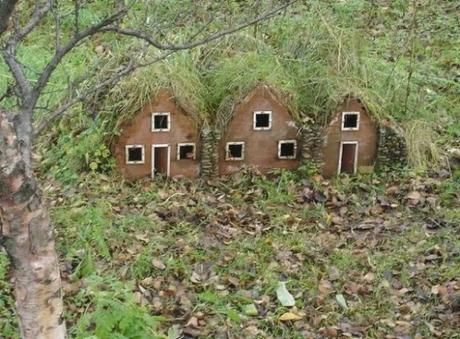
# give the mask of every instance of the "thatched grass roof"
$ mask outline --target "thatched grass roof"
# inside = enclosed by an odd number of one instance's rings
[[[124,121],[135,113],[161,89],[167,89],[173,94],[178,104],[201,124],[221,132],[232,118],[235,106],[257,86],[262,84],[270,87],[283,104],[298,122],[309,121],[325,126],[345,98],[351,95],[360,99],[376,122],[402,120],[405,133],[411,129],[411,120],[403,119],[404,107],[414,105],[412,96],[406,103],[404,81],[405,75],[388,63],[366,55],[358,33],[340,30],[322,23],[317,27],[311,22],[306,29],[306,40],[293,39],[292,43],[257,39],[246,33],[235,34],[220,41],[195,50],[178,53],[162,62],[145,69],[140,69],[111,90],[104,103],[104,110],[116,113],[113,117],[118,121]],[[413,138],[407,138],[409,143],[417,143]],[[313,26],[318,29],[311,32]]]
[[[214,113],[211,118],[218,129],[224,128],[233,116],[235,106],[240,102],[258,86],[267,86],[272,94],[290,111],[294,118],[299,118],[299,113],[296,101],[296,94],[292,77],[275,55],[268,53],[260,53],[251,51],[249,52],[236,54],[218,61],[209,69],[205,75],[205,80],[210,89],[209,103]]]
[[[199,122],[206,118],[207,113],[206,90],[196,66],[195,54],[190,53],[181,53],[167,59],[161,63],[157,63],[145,68],[138,69],[131,75],[122,80],[118,85],[111,88],[105,97],[103,103],[103,110],[111,115],[116,121],[116,126],[129,119],[143,107],[148,102],[152,100],[158,95],[161,90],[165,90],[172,94],[177,104],[196,120]]]

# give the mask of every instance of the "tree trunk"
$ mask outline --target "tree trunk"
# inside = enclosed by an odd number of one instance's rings
[[[20,153],[21,159],[24,163],[25,167],[25,172],[26,176],[31,177],[33,176],[32,169],[32,137],[33,133],[32,126],[32,113],[30,109],[23,111],[15,117],[13,125],[15,130],[18,149]]]
[[[14,276],[14,289],[17,311],[19,315],[21,338],[50,338],[54,339],[65,338],[66,330],[63,315],[63,308],[58,260],[55,252],[53,232],[47,212],[41,198],[41,192],[33,175],[29,175],[26,163],[22,157],[13,125],[9,122],[5,113],[0,110],[0,198],[1,238],[3,245],[11,259]]]

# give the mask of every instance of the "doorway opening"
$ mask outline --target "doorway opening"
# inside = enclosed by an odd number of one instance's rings
[[[346,142],[341,142],[340,147],[339,162],[338,169],[338,173],[355,174],[357,169],[358,151],[358,141],[348,141]]]
[[[152,145],[152,179],[159,175],[166,176],[170,176],[170,146],[166,144],[157,145]]]

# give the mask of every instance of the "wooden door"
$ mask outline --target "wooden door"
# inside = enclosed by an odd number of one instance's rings
[[[358,145],[356,144],[358,143],[344,143],[342,144],[340,164],[341,164],[339,171],[340,173],[344,173],[353,174],[356,172],[357,150]]]
[[[170,145],[152,145],[152,178],[158,175],[169,176],[170,174]]]

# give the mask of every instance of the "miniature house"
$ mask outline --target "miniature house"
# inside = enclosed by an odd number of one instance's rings
[[[328,177],[342,173],[354,174],[358,172],[369,172],[373,167],[377,155],[378,129],[376,124],[372,119],[367,109],[359,99],[351,97],[347,97],[334,113],[330,122],[325,131],[322,153],[323,161],[323,176]]]
[[[167,91],[161,90],[155,98],[143,106],[133,119],[121,126],[120,136],[114,145],[114,153],[118,167],[126,179],[130,180],[145,177],[150,177],[154,179],[159,176],[183,177],[197,177],[199,173],[199,153],[200,144],[198,127],[190,115],[176,103],[173,96]]]
[[[298,128],[290,113],[273,89],[267,86],[260,85],[255,88],[241,101],[234,107],[230,121],[227,125],[221,138],[219,146],[219,174],[226,175],[239,171],[244,166],[253,166],[264,172],[277,168],[295,169],[299,164],[299,148],[297,138]]]

